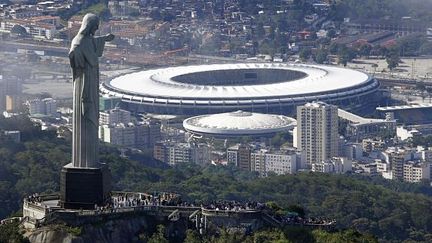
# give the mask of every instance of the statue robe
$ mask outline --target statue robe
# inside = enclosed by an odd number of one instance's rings
[[[73,39],[69,55],[70,63],[72,68],[73,78],[73,140],[72,163],[74,167],[99,168],[99,162],[98,155],[99,151],[98,146],[99,140],[98,135],[99,121],[99,72],[98,57],[102,56],[105,43],[105,37],[94,37],[90,35],[85,35],[79,34]]]

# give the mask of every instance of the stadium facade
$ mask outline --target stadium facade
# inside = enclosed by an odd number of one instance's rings
[[[235,64],[218,64],[172,67],[142,71],[117,77],[101,84],[100,89],[103,96],[112,97],[118,97],[122,99],[122,107],[131,111],[140,113],[147,112],[161,114],[195,115],[228,112],[238,110],[278,114],[295,114],[296,106],[315,101],[321,101],[339,106],[347,110],[359,110],[370,107],[373,111],[379,99],[379,82],[372,77],[358,71],[332,66],[278,63],[237,63]]]

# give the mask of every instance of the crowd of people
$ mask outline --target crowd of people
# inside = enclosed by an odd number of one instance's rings
[[[234,201],[214,201],[202,206],[202,208],[206,209],[207,210],[213,210],[220,211],[218,210],[225,211],[249,211],[253,210],[257,211],[265,209],[265,204],[256,202],[245,202],[245,203]]]
[[[295,215],[289,214],[287,215],[275,217],[283,224],[290,225],[294,224],[307,225],[331,225],[335,223],[337,221],[323,218],[316,217],[318,218],[312,217],[306,218]]]
[[[110,199],[104,207],[99,207],[95,204],[95,210],[113,209],[122,208],[126,208],[146,206],[177,206],[179,199],[179,195],[172,193],[164,193],[166,192],[150,194],[144,193],[134,193],[120,192],[116,192],[111,195]]]
[[[41,203],[42,201],[42,200],[38,193],[33,193],[35,194],[30,195],[26,198],[28,202],[35,203]]]
[[[277,214],[264,203],[254,202],[244,202],[221,200],[217,201],[213,201],[206,203],[202,203],[182,201],[179,194],[162,192],[150,194],[146,193],[114,192],[111,196],[106,205],[101,207],[95,204],[94,213],[106,213],[115,212],[119,209],[132,208],[146,206],[153,206],[157,207],[162,206],[169,206],[193,208],[200,208],[206,210],[234,212],[251,211],[264,211],[273,219],[282,224],[322,225],[332,225],[336,221],[322,218],[307,218],[301,217],[297,214],[293,213],[289,213],[285,215]],[[42,201],[41,197],[36,193],[26,197],[28,202],[35,203],[41,203]]]

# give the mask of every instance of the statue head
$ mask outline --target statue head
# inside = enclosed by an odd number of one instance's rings
[[[97,15],[90,13],[89,13],[84,16],[81,27],[78,33],[86,36],[87,35],[94,35],[99,26],[99,18]]]

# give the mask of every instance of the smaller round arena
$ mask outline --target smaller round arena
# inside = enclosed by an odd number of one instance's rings
[[[237,111],[233,112],[216,114],[195,116],[184,120],[183,127],[189,132],[199,135],[217,137],[255,136],[271,136],[279,132],[286,132],[294,128],[296,124],[296,120],[287,116],[279,115],[256,113],[241,111]]]

